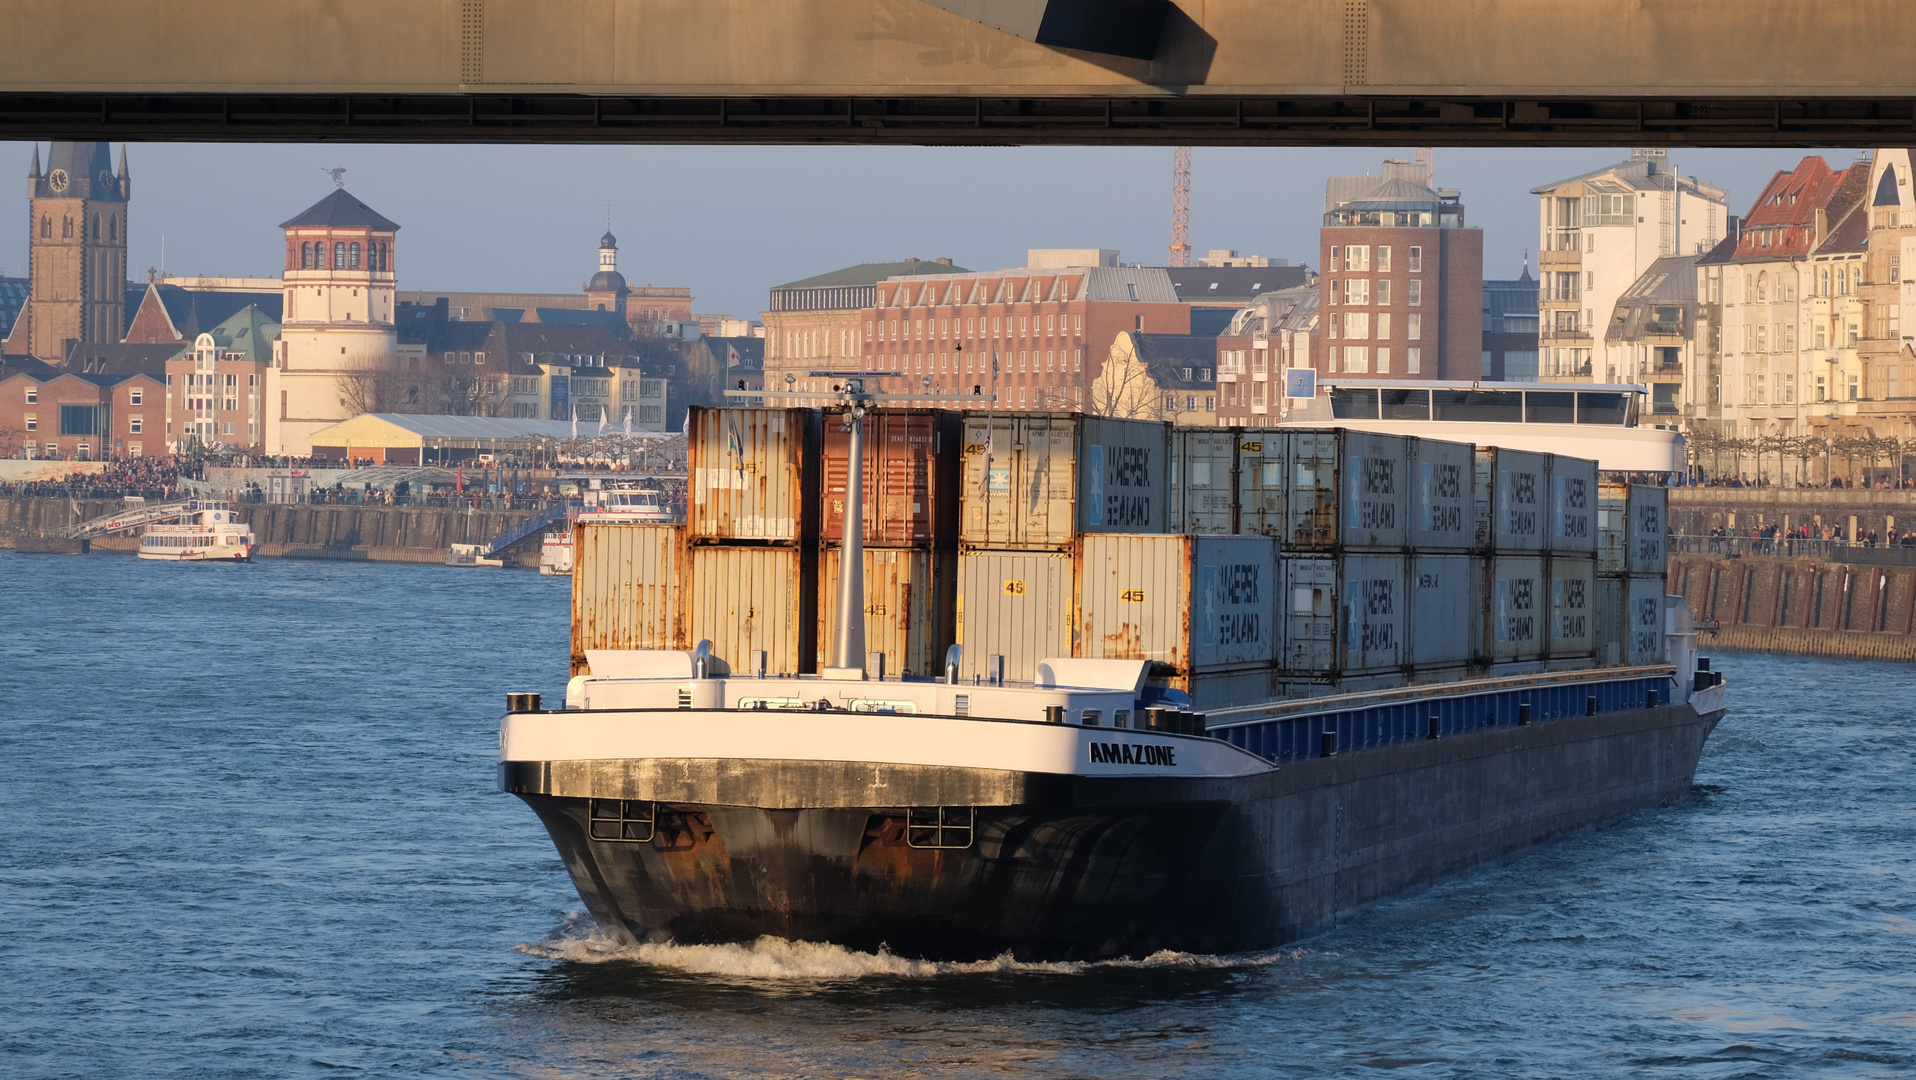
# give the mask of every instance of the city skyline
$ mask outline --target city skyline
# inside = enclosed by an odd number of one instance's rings
[[[596,241],[609,216],[620,241],[620,268],[632,283],[690,286],[698,312],[756,318],[771,286],[860,262],[947,256],[973,269],[1016,266],[1033,247],[1117,247],[1126,262],[1163,265],[1170,236],[1171,148],[568,147],[132,144],[127,148],[137,191],[129,223],[129,278],[141,280],[149,267],[177,274],[272,276],[279,272],[281,237],[276,224],[332,189],[331,169],[346,168],[345,187],[399,224],[401,289],[573,291],[596,269]],[[1218,247],[1314,265],[1325,178],[1377,171],[1384,158],[1412,157],[1413,148],[1199,148],[1194,151],[1191,241],[1199,253]],[[1484,276],[1515,277],[1527,248],[1536,271],[1537,201],[1530,188],[1627,158],[1628,148],[1437,149],[1435,183],[1461,189],[1470,225],[1484,228]],[[1672,165],[1728,190],[1729,211],[1739,215],[1775,173],[1817,153],[1837,169],[1861,157],[1861,149],[1806,151],[1695,149],[1672,152]],[[25,276],[27,231],[0,229],[0,275]],[[33,143],[0,143],[0,166],[25,179]]]

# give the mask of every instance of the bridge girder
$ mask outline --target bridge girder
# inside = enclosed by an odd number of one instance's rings
[[[1173,5],[1149,60],[1049,47],[917,0],[154,0],[0,0],[0,138],[549,142],[1053,144],[1850,145],[1916,139],[1916,85],[1903,0],[1649,0],[1591,6],[1556,0],[1184,0]]]

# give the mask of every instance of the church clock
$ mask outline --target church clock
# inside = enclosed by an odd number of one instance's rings
[[[69,178],[67,173],[64,169],[54,168],[48,176],[49,186],[56,192],[64,192],[69,184]]]

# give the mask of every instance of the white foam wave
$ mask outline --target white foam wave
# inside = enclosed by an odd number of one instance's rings
[[[1230,955],[1212,955],[1162,951],[1143,958],[1090,961],[1020,961],[1007,954],[978,961],[928,961],[897,956],[882,948],[877,952],[863,952],[836,945],[763,936],[751,942],[704,945],[666,943],[622,944],[603,934],[583,913],[573,913],[559,930],[538,942],[516,945],[517,950],[531,956],[580,963],[634,962],[691,974],[752,981],[832,981],[882,977],[919,979],[958,975],[1017,973],[1066,975],[1116,969],[1217,970],[1260,967],[1304,959],[1308,953],[1301,949]]]

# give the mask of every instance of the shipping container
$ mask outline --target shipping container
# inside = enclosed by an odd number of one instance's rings
[[[1287,696],[1287,683],[1280,668],[1273,667],[1199,672],[1188,675],[1173,676],[1152,682],[1184,693],[1190,698],[1192,710],[1202,712],[1238,706],[1257,705],[1282,699]]]
[[[1473,513],[1474,447],[1469,444],[1419,438],[1408,440],[1411,459],[1409,474],[1409,546],[1417,552],[1464,551],[1477,547]]]
[[[1465,554],[1427,554],[1421,552],[1411,555],[1408,663],[1421,681],[1429,681],[1427,673],[1462,667],[1481,660],[1484,604],[1481,593],[1474,588],[1472,567],[1480,558]]]
[[[684,648],[693,648],[699,640],[709,640],[720,672],[747,674],[754,672],[753,651],[765,651],[767,674],[787,675],[813,671],[816,654],[816,573],[805,567],[801,550],[794,547],[694,545],[687,549],[688,583],[683,599]]]
[[[817,504],[817,459],[823,416],[816,410],[693,407],[688,421],[689,515],[690,536],[700,540],[797,542],[805,535],[808,522],[815,531],[817,518],[807,510]]]
[[[1278,539],[1285,550],[1403,550],[1407,544],[1409,438],[1341,429],[1292,429],[1287,432],[1286,504]]]
[[[1335,676],[1339,678],[1404,670],[1407,661],[1408,557],[1401,554],[1346,553],[1334,555],[1291,555],[1284,558],[1287,605],[1282,643],[1285,673],[1290,677]]]
[[[1234,517],[1237,459],[1240,431],[1229,428],[1208,429],[1172,428],[1167,532],[1198,534],[1228,534],[1235,531]]]
[[[1598,499],[1597,467],[1595,461],[1554,454],[1548,460],[1550,499],[1548,510],[1548,547],[1551,552],[1594,553],[1597,545]]]
[[[1547,487],[1547,455],[1499,448],[1476,449],[1475,508],[1478,546],[1501,552],[1538,554],[1548,549],[1545,498]]]
[[[1076,571],[1078,656],[1089,658],[1150,660],[1176,674],[1247,666],[1270,667],[1279,657],[1277,610],[1279,587],[1275,542],[1267,537],[1160,535],[1087,535],[1080,540]]]
[[[1603,484],[1599,490],[1598,549],[1599,571],[1607,574],[1660,575],[1667,571],[1668,488],[1643,485]]]
[[[1665,663],[1665,582],[1663,576],[1627,576],[1604,574],[1597,577],[1598,656],[1603,663],[1632,666]]]
[[[1004,674],[1007,679],[1029,681],[1035,677],[1037,664],[1045,658],[1073,656],[1073,556],[1070,552],[968,550],[959,555],[956,618],[956,640],[963,648],[960,675],[965,679],[990,676],[987,657],[995,653],[1004,657]]]
[[[1486,575],[1483,593],[1487,598],[1486,627],[1488,640],[1487,655],[1493,665],[1538,662],[1544,657],[1547,635],[1545,560],[1541,556],[1519,555],[1497,555],[1477,562],[1478,571]]]
[[[1279,537],[1285,533],[1289,438],[1286,431],[1279,429],[1249,429],[1239,433],[1237,463],[1237,533]]]
[[[671,525],[609,524],[580,523],[573,527],[571,673],[584,673],[586,650],[678,649],[682,646],[677,609],[684,551],[680,528]]]
[[[900,411],[873,410],[866,416],[864,439],[864,542],[869,545],[955,548],[958,509],[960,413],[926,410]],[[832,544],[842,543],[849,437],[841,415],[828,413],[823,416],[823,492],[820,541]]]
[[[884,653],[886,675],[942,675],[945,650],[954,640],[956,554],[923,549],[865,548],[864,653]],[[819,552],[817,656],[820,670],[831,662],[837,642],[840,549],[830,548]]]
[[[1165,531],[1168,488],[1169,426],[1161,423],[1056,414],[970,414],[964,417],[964,467],[960,540],[964,545],[987,549],[1063,549],[1080,533],[1152,533]]]
[[[1548,656],[1553,663],[1570,659],[1589,659],[1595,655],[1597,644],[1595,598],[1595,564],[1593,555],[1570,553],[1554,553],[1549,557],[1550,609]]]

